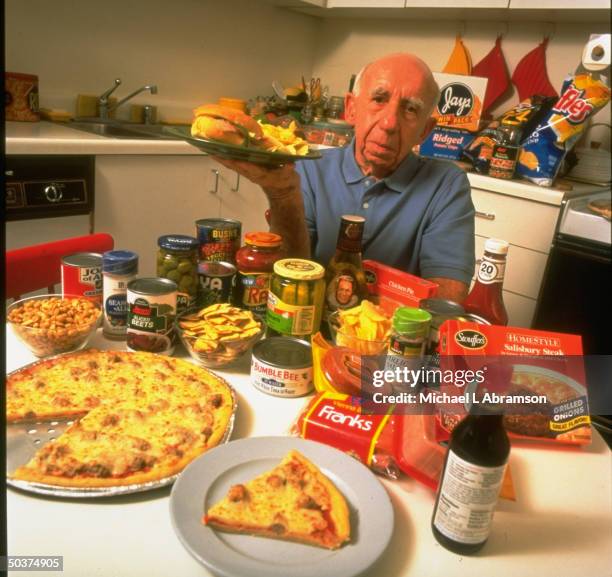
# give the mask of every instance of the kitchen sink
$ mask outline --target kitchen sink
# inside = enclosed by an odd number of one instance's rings
[[[130,139],[151,139],[172,140],[180,137],[167,131],[169,127],[163,125],[154,125],[134,124],[111,121],[91,121],[77,120],[67,124],[68,127],[111,138]],[[185,134],[188,135],[189,129],[185,127]]]

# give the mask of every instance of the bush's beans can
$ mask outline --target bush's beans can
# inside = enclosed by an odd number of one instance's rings
[[[101,304],[103,292],[102,263],[102,255],[97,253],[89,252],[81,252],[65,256],[61,260],[61,276],[62,294],[83,296]]]
[[[177,284],[170,279],[156,278],[138,278],[131,281],[127,287],[128,316],[127,323],[127,349],[131,351],[145,351],[170,355],[174,350],[175,341],[174,336],[174,323],[176,315],[177,295]]]
[[[235,265],[235,256],[241,244],[241,222],[236,220],[218,218],[216,219],[211,218],[207,219],[201,219],[196,221],[196,229],[199,246],[199,257],[200,261],[218,261],[229,262]]]
[[[237,268],[229,262],[209,262],[203,261],[198,264],[198,305],[203,307],[218,303],[229,303],[233,294]]]

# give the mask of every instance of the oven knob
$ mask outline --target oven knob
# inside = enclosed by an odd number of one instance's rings
[[[62,191],[54,183],[45,187],[44,190],[45,196],[48,201],[53,203],[58,202],[62,199]]]

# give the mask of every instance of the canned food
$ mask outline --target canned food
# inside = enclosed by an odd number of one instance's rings
[[[229,262],[235,265],[235,256],[240,247],[241,235],[241,222],[236,220],[217,218],[210,218],[197,220],[196,225],[197,238],[199,243],[199,257],[201,261],[220,261]]]
[[[325,293],[324,268],[318,263],[303,259],[294,259],[290,258],[280,260],[275,263],[267,303],[266,320],[269,335],[305,336],[309,337],[319,330],[324,305]]]
[[[195,305],[198,287],[198,243],[195,238],[184,235],[166,235],[158,238],[157,268],[157,277],[170,279],[177,284],[177,315]]]
[[[431,317],[428,341],[425,352],[428,356],[437,354],[439,339],[439,329],[442,323],[448,319],[456,318],[456,317],[465,313],[464,308],[459,304],[450,300],[432,298],[421,300],[419,306],[422,309],[430,313]]]
[[[86,297],[97,303],[102,303],[103,286],[102,273],[102,255],[98,253],[88,252],[81,252],[65,256],[61,260],[61,282],[63,295],[74,295]]]
[[[177,292],[177,284],[169,279],[155,278],[138,278],[128,283],[127,290],[128,313],[127,326],[127,349],[131,351],[145,351],[170,355],[174,350],[174,322],[176,314]]]
[[[270,395],[289,398],[302,396],[308,394],[313,389],[312,352],[310,344],[306,341],[289,337],[270,337],[256,343],[252,349],[251,375],[251,381],[254,387],[261,391]]]
[[[236,268],[233,264],[226,262],[200,262],[198,265],[198,295],[197,302],[200,307],[205,307],[217,303],[229,303],[231,299],[234,288],[236,272]]]

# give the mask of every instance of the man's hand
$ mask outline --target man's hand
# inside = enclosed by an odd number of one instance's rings
[[[290,163],[277,167],[266,166],[245,161],[225,159],[214,156],[214,160],[260,186],[269,201],[270,213],[269,219],[270,231],[282,235],[283,243],[287,257],[293,257],[310,258],[310,239],[306,225],[304,213],[304,207],[299,176],[295,169],[294,163]]]
[[[469,287],[463,282],[447,278],[438,277],[426,279],[430,281],[437,283],[439,286],[434,298],[446,299],[461,304],[463,303],[467,296]]]

